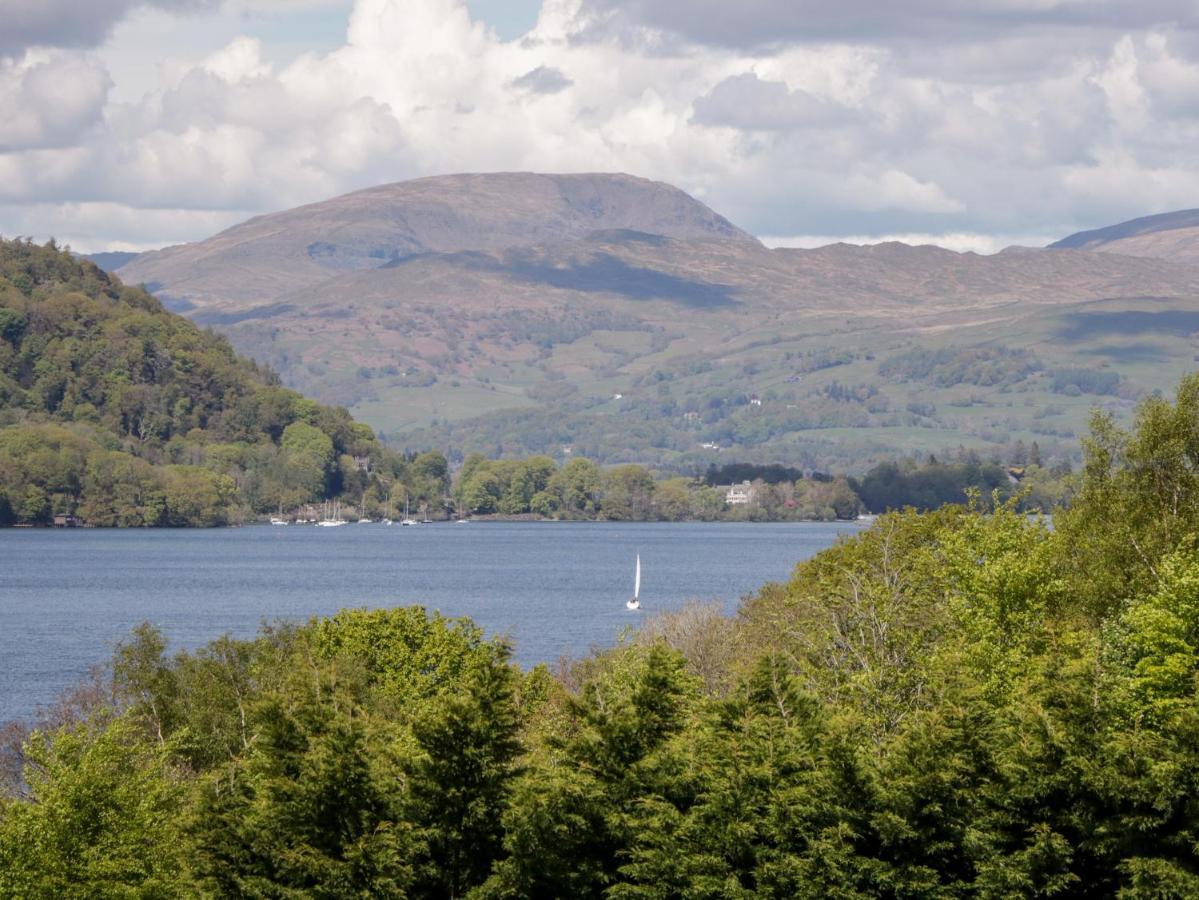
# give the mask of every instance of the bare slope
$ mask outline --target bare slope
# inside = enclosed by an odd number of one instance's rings
[[[271,299],[285,290],[312,285],[343,272],[374,268],[418,254],[488,250],[575,240],[597,230],[629,229],[677,238],[718,238],[754,244],[756,240],[685,193],[668,185],[620,174],[539,175],[525,172],[430,177],[376,187],[286,211],[257,217],[206,240],[142,255],[118,272],[125,281],[144,282],[176,301],[201,304],[207,301]]]
[[[1136,256],[1183,259],[1199,259],[1199,209],[1190,209],[1143,217],[1098,229],[1076,233],[1050,245],[1050,249],[1087,249]]]

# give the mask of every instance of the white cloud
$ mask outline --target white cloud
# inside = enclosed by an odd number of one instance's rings
[[[0,221],[5,225],[0,231],[4,236],[57,234],[70,236],[69,243],[80,252],[90,252],[102,249],[138,252],[191,240],[197,233],[214,234],[239,222],[253,214],[252,210],[203,211],[192,209],[151,209],[106,202],[83,202],[58,204],[20,203],[0,205]],[[122,235],[114,240],[114,234]]]
[[[76,54],[29,52],[20,60],[0,60],[0,152],[45,147],[68,146],[78,141],[84,131],[99,121],[111,82],[107,73],[95,60]]]
[[[479,170],[625,171],[678,184],[748,229],[771,235],[935,235],[958,246],[986,247],[985,235],[1039,235],[1199,202],[1199,180],[1191,174],[1199,124],[1199,68],[1194,41],[1169,24],[1186,10],[1165,0],[1099,22],[1085,4],[1042,0],[1005,0],[987,32],[970,4],[921,0],[922,21],[908,26],[865,18],[866,0],[816,10],[812,34],[797,34],[791,5],[773,0],[737,7],[743,35],[711,33],[725,13],[700,0],[698,24],[682,21],[686,4],[545,0],[535,28],[508,41],[471,16],[462,0],[358,0],[329,36],[287,55],[258,25],[297,14],[290,0],[231,0],[222,13],[185,20],[195,39],[165,38],[170,22],[162,10],[136,13],[94,54],[42,51],[0,63],[0,205],[0,231],[57,235],[87,248],[155,243],[148,223],[163,228],[162,242],[209,235],[215,223],[312,201],[367,185],[426,174]],[[317,20],[348,0],[302,0]],[[139,4],[105,0],[111,17]],[[141,223],[115,210],[146,210]]]
[[[261,42],[248,37],[239,36],[222,49],[208,57],[203,64],[205,70],[231,84],[243,81],[268,77],[271,73],[271,67],[263,62]]]
[[[845,107],[828,101],[801,89],[791,89],[785,82],[761,80],[756,73],[747,72],[724,79],[709,92],[696,100],[693,122],[705,125],[720,126],[752,131],[761,130],[770,131],[834,125],[847,121],[851,112]]]
[[[868,210],[895,209],[934,213],[955,213],[965,211],[963,202],[949,196],[939,185],[930,181],[921,181],[904,171],[890,169],[878,174],[857,173],[844,182],[848,195],[859,208]]]
[[[219,0],[83,0],[0,0],[0,20],[4,26],[0,31],[0,55],[19,54],[31,46],[61,47],[92,47],[102,42],[119,22],[134,9],[147,6],[183,12],[196,11],[214,6]]]

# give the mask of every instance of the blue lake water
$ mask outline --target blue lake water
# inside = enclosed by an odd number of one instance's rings
[[[860,528],[853,523],[739,524],[514,523],[434,524],[412,528],[360,525],[330,528],[288,526],[209,530],[0,530],[0,721],[28,717],[105,658],[134,625],[147,620],[162,628],[176,648],[194,648],[220,635],[251,636],[263,620],[303,620],[347,607],[420,604],[451,616],[470,616],[490,633],[507,635],[513,642],[517,661],[527,666],[614,643],[623,629],[657,610],[676,608],[691,599],[721,600],[731,612],[740,598],[768,581],[786,579],[794,565]],[[631,594],[635,554],[643,559],[642,612],[630,614],[623,605]]]

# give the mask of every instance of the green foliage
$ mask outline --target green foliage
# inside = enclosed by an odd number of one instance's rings
[[[183,779],[170,763],[168,749],[141,739],[141,732],[130,717],[97,714],[92,721],[63,726],[49,733],[34,733],[25,747],[28,798],[22,801],[0,801],[0,896],[36,898],[178,897],[192,894],[179,823],[187,799]]]
[[[300,632],[316,657],[323,660],[349,659],[361,669],[367,684],[381,696],[402,707],[454,690],[466,673],[504,657],[504,650],[485,640],[482,630],[466,619],[446,619],[436,612],[430,617],[421,606],[373,610],[344,610],[329,618],[314,620]]]
[[[545,896],[599,897],[617,881],[620,860],[640,839],[637,827],[638,808],[668,775],[667,743],[685,724],[689,698],[694,697],[695,685],[684,673],[682,658],[659,644],[621,659],[586,682],[578,696],[568,700],[563,711],[565,721],[513,788],[513,801],[504,818],[506,859],[499,863],[482,896],[512,897]]]
[[[1081,484],[1068,510],[1055,517],[1055,526],[1075,579],[1074,589],[1087,598],[1088,607],[1098,616],[1108,613],[1112,597],[1126,597],[1150,591],[1158,579],[1158,561],[1179,547],[1186,537],[1199,532],[1199,376],[1191,374],[1180,383],[1175,404],[1160,398],[1148,398],[1140,408],[1135,429],[1128,433],[1116,427],[1109,416],[1095,414],[1091,436],[1085,444],[1086,458]]]
[[[747,463],[732,463],[719,466],[710,465],[703,479],[710,486],[760,480],[768,484],[775,485],[785,482],[796,482],[803,478],[803,474],[800,470],[775,464],[771,465],[759,465]]]
[[[930,462],[921,466],[910,463],[883,462],[872,469],[854,486],[867,510],[876,513],[908,507],[924,510],[934,509],[947,504],[959,504],[965,502],[967,491],[973,489],[988,497],[997,490],[1004,496],[1010,491],[1008,473],[997,463],[983,463],[975,459],[954,463]]]
[[[109,526],[170,525],[218,525],[348,492],[356,504],[370,491],[374,509],[381,512],[391,484],[406,477],[407,463],[381,446],[369,428],[353,422],[346,410],[321,406],[279,386],[277,376],[236,355],[224,339],[164,310],[155,299],[52,246],[0,240],[0,504],[19,522],[45,525],[53,514],[76,514],[90,524]],[[444,492],[445,471],[430,457],[414,469],[413,491],[419,500],[438,500]],[[336,464],[344,455],[353,458],[349,477]],[[365,476],[355,460],[366,460]]]
[[[415,720],[412,733],[419,748],[410,765],[410,809],[425,846],[419,862],[416,892],[429,896],[457,897],[488,879],[492,863],[502,855],[503,828],[502,817],[509,801],[509,786],[517,770],[515,762],[522,749],[517,737],[520,724],[514,693],[515,679],[513,671],[494,660],[472,667],[451,692]]]
[[[1077,395],[1081,393],[1103,395],[1115,395],[1121,383],[1120,375],[1114,371],[1076,368],[1054,370],[1052,378],[1052,389],[1059,393]]]
[[[1018,499],[969,497],[966,505],[885,514],[872,527],[797,566],[791,577],[746,599],[735,619],[695,604],[655,619],[616,648],[549,671],[517,672],[506,649],[469,623],[411,609],[355,610],[170,657],[161,634],[144,625],[114,655],[112,695],[82,718],[36,731],[24,744],[25,778],[5,780],[12,795],[0,801],[0,894],[18,896],[813,898],[1195,897],[1199,880],[1199,476],[1195,471],[1199,380],[1186,380],[1175,402],[1149,400],[1129,435],[1098,421],[1077,503],[1049,523],[1021,512]],[[681,485],[646,481],[633,469],[598,475],[580,462],[570,476],[593,486],[600,506],[612,486],[657,501]],[[508,486],[547,467],[504,465]],[[498,470],[476,457],[463,466],[467,481]],[[565,468],[546,476],[543,492],[556,498]]]
[[[816,476],[803,480],[800,472],[777,466],[733,465],[710,470],[706,479],[660,478],[645,467],[631,464],[603,469],[585,457],[573,457],[558,468],[549,457],[537,456],[521,460],[491,460],[474,453],[463,462],[454,490],[455,503],[461,514],[533,515],[558,519],[600,519],[624,521],[710,521],[720,519],[767,521],[855,519],[864,508],[850,481],[843,477]],[[722,473],[756,473],[774,480],[755,479],[748,505],[730,506],[726,501],[727,484],[717,489],[706,482]],[[785,477],[800,478],[794,484]]]
[[[397,808],[399,799],[394,787],[402,778],[389,742],[330,671],[315,668],[305,672],[284,690],[258,699],[249,720],[255,736],[249,749],[231,765],[216,769],[202,786],[192,833],[197,849],[196,871],[202,887],[224,896],[309,896],[329,898],[378,894],[402,895],[411,881],[411,831]]]
[[[879,364],[879,373],[885,377],[900,381],[923,381],[939,387],[949,387],[961,384],[988,386],[1018,383],[1041,368],[1039,361],[1030,352],[999,346],[984,346],[968,348],[946,348],[934,351],[915,349],[891,358]]]

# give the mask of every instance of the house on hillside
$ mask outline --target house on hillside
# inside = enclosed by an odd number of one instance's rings
[[[756,491],[750,481],[744,481],[739,484],[731,485],[724,488],[726,505],[746,505],[750,503],[755,499]]]

